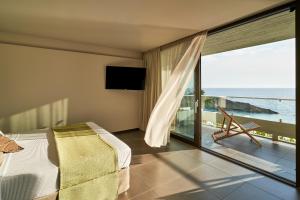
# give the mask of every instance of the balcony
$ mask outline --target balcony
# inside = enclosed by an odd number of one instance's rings
[[[295,152],[296,148],[295,143],[295,124],[292,112],[285,115],[280,112],[276,114],[262,113],[254,113],[244,110],[233,111],[228,110],[228,113],[232,114],[237,121],[243,123],[253,121],[262,127],[256,131],[251,132],[262,145],[260,148],[250,141],[246,135],[240,135],[224,139],[215,143],[210,135],[219,129],[223,119],[222,114],[212,107],[219,105],[226,108],[226,100],[233,102],[243,102],[260,107],[264,107],[262,105],[267,103],[269,108],[276,110],[286,106],[295,107],[295,99],[289,99],[262,98],[242,97],[230,97],[202,96],[201,109],[201,122],[202,126],[201,137],[202,146],[219,153],[272,173],[290,180],[295,181]],[[181,103],[181,107],[178,112],[176,118],[173,128],[178,133],[187,137],[193,137],[194,131],[194,95],[186,95]]]

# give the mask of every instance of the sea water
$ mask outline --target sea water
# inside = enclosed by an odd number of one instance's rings
[[[295,104],[296,106],[295,97],[295,88],[204,88],[204,95],[211,96],[227,96],[229,100],[248,103],[259,107],[264,108],[270,109],[279,113],[280,114],[264,114],[260,113],[238,112],[234,111],[230,113],[235,115],[248,117],[267,120],[295,124],[296,109]],[[277,98],[275,99],[253,99],[253,97],[260,98]],[[240,97],[251,97],[249,98],[238,98]]]

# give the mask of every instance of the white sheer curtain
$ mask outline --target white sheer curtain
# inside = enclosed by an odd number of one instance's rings
[[[166,83],[175,67],[182,57],[186,50],[189,46],[193,38],[190,38],[185,41],[178,43],[180,44],[173,45],[161,51],[160,48],[155,49],[144,53],[143,56],[144,63],[147,68],[147,71],[145,89],[143,95],[143,100],[141,114],[141,120],[140,129],[145,131],[151,113],[161,93],[163,87],[165,87]]]
[[[184,54],[191,43],[191,42],[193,38],[190,38],[186,40],[181,42],[180,43],[167,48],[163,50],[162,49],[160,55],[161,59],[161,79],[162,89],[166,86],[167,82],[176,66]]]
[[[158,147],[167,145],[169,134],[169,129],[176,113],[179,107],[185,91],[191,78],[192,78],[195,67],[199,59],[201,51],[203,47],[206,37],[206,32],[203,33],[195,37],[192,41],[190,45],[174,69],[169,79],[165,85],[159,98],[150,116],[147,127],[145,137],[145,141],[149,146],[154,147]]]

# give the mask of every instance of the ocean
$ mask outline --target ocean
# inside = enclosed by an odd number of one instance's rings
[[[211,96],[227,96],[229,100],[248,103],[257,106],[264,108],[270,109],[279,113],[280,114],[263,114],[243,112],[232,112],[232,114],[239,116],[243,116],[247,117],[267,120],[288,123],[295,124],[296,109],[295,94],[295,88],[203,88],[204,95]],[[240,97],[245,97],[268,98],[279,98],[277,99],[261,99],[239,98]]]

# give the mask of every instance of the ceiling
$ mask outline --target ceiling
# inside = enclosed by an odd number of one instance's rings
[[[11,0],[7,1],[1,0],[0,15],[0,32],[23,34],[36,37],[41,37],[73,42],[77,42],[127,50],[142,52],[159,46],[203,30],[210,29],[246,16],[289,2],[291,0],[105,0],[92,1],[66,0],[26,1]]]
[[[255,21],[251,23],[247,23],[215,34],[210,35],[205,42],[204,48],[201,54],[206,55],[224,52],[253,46],[261,45],[288,39],[295,38],[295,11],[291,12],[288,10]]]

